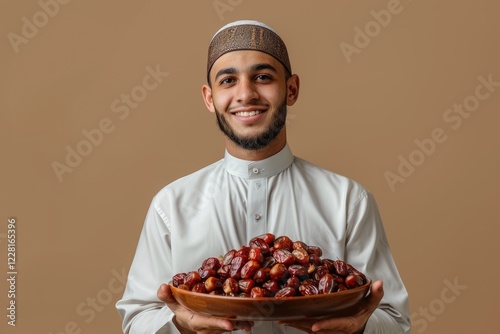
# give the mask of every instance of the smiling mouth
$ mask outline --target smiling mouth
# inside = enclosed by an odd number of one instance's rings
[[[262,113],[265,112],[260,110],[256,110],[254,111],[244,111],[235,113],[234,115],[239,116],[245,117],[249,117],[257,115]]]

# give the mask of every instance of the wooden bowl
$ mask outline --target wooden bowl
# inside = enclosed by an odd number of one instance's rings
[[[240,320],[265,321],[270,320],[293,320],[311,317],[319,317],[327,315],[331,315],[346,316],[355,312],[355,308],[360,301],[365,297],[371,284],[369,278],[367,283],[361,287],[334,293],[309,296],[298,296],[283,298],[252,298],[220,296],[193,292],[176,288],[171,285],[170,287],[174,297],[183,306],[196,312],[216,317]]]

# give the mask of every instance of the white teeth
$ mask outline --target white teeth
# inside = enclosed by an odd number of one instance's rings
[[[263,112],[261,111],[252,111],[248,112],[238,112],[234,115],[247,117],[257,115]]]

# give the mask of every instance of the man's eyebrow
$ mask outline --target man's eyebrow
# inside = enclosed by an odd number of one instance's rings
[[[231,67],[229,68],[225,68],[218,71],[215,77],[215,80],[219,77],[226,74],[233,74],[237,73],[236,69]]]
[[[277,69],[275,67],[268,63],[261,63],[253,65],[250,68],[251,71],[258,71],[267,69],[272,71],[276,73],[278,73]]]
[[[276,73],[278,73],[277,69],[275,67],[268,63],[259,63],[251,66],[250,66],[249,70],[253,72],[264,70],[266,69]],[[215,81],[219,77],[223,75],[230,74],[236,74],[237,72],[236,68],[232,67],[227,67],[229,68],[224,68],[217,72],[216,76],[215,77]]]

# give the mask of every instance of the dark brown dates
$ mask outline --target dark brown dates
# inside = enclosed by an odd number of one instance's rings
[[[252,238],[247,246],[231,250],[219,257],[208,257],[197,270],[174,275],[171,283],[174,287],[194,292],[226,296],[259,298],[268,297],[283,298],[297,296],[306,296],[335,293],[358,287],[366,284],[367,280],[366,276],[351,265],[341,260],[322,259],[323,251],[319,246],[311,246],[300,240],[293,241],[287,236],[275,237],[271,232]]]
[[[293,254],[289,251],[285,249],[278,249],[273,252],[273,256],[277,263],[288,265],[295,263],[295,258]]]
[[[325,294],[333,292],[335,287],[335,282],[331,274],[328,273],[321,277],[321,278],[318,283],[318,289],[320,293]]]
[[[276,263],[271,269],[269,273],[270,274],[270,278],[275,281],[283,281],[287,278],[288,274],[288,270],[286,266],[284,264],[280,263]]]
[[[250,260],[244,264],[240,271],[240,275],[242,279],[244,279],[253,278],[254,274],[260,269],[260,263],[254,260]]]
[[[288,251],[292,251],[293,247],[293,242],[289,237],[285,236],[281,236],[277,238],[276,238],[274,242],[274,250],[279,249],[283,249]]]
[[[314,284],[310,283],[303,283],[305,284],[301,284],[298,289],[301,295],[307,296],[311,295],[315,295],[319,294],[319,290],[318,289]]]
[[[226,295],[232,295],[237,293],[239,289],[238,281],[236,279],[229,277],[223,282],[222,289]]]
[[[293,264],[288,267],[288,271],[290,275],[299,277],[300,278],[306,278],[308,277],[308,273],[306,268],[303,265],[299,264]]]
[[[287,286],[278,291],[275,295],[276,298],[291,297],[296,295],[296,291],[294,288],[290,287]]]

